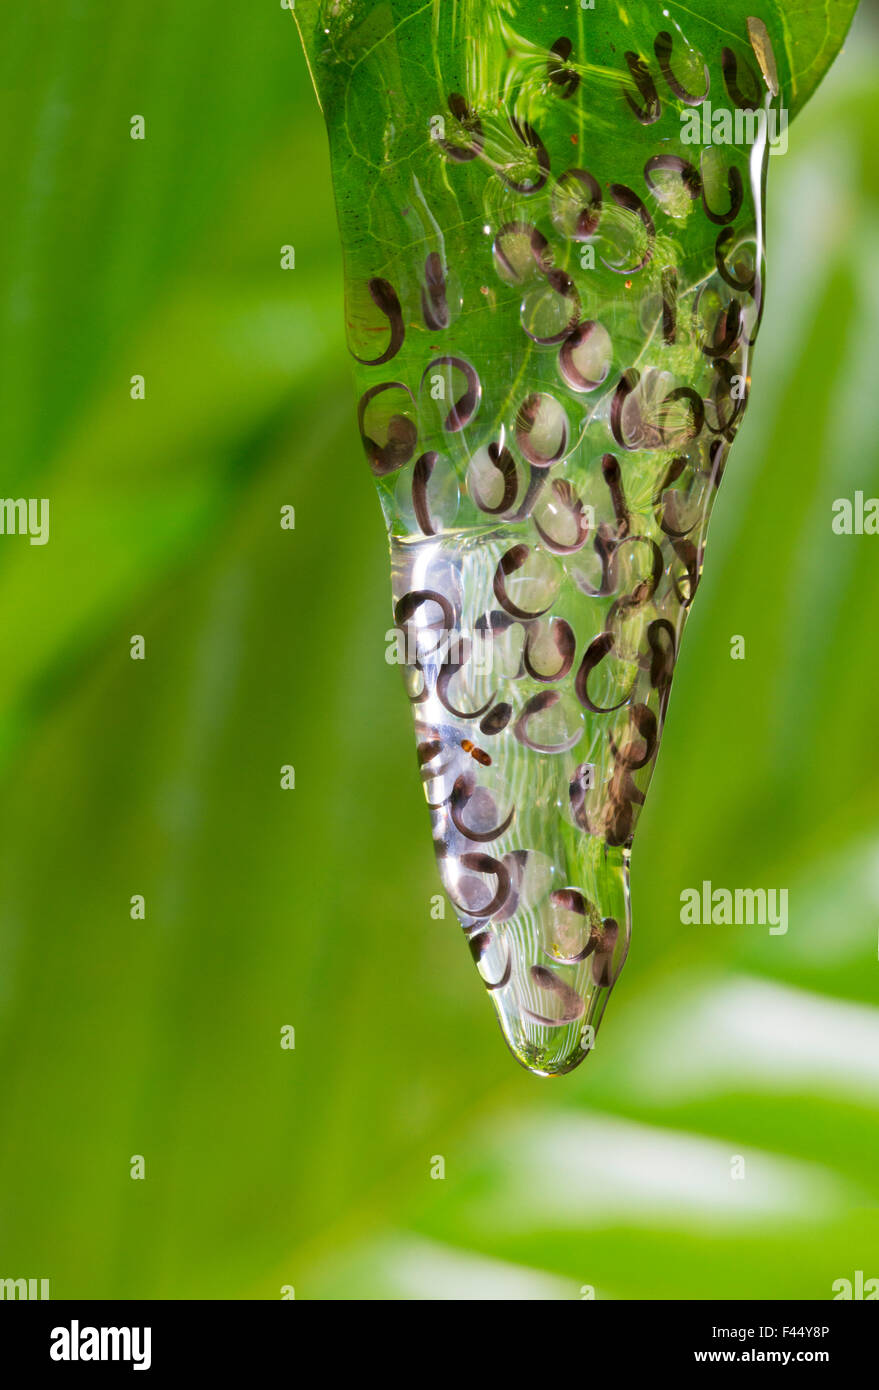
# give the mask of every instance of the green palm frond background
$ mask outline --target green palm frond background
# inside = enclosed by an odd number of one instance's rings
[[[383,659],[390,606],[383,529],[358,438],[343,330],[341,274],[323,129],[289,14],[282,7],[38,2],[3,15],[0,145],[7,192],[0,271],[0,435],[4,495],[50,498],[51,542],[0,537],[0,1277],[49,1277],[53,1297],[276,1298],[290,1285],[298,1298],[540,1298],[831,1297],[834,1279],[879,1275],[879,798],[876,793],[878,538],[831,532],[833,499],[879,492],[879,394],[873,384],[879,287],[879,105],[875,11],[863,6],[844,56],[792,130],[789,154],[771,160],[768,301],[749,410],[717,504],[702,583],[678,669],[662,752],[635,846],[633,950],[594,1055],[575,1075],[548,1084],[521,1071],[505,1051],[452,914],[430,915],[438,887],[399,673]],[[706,879],[719,886],[789,888],[791,929],[681,925],[680,893]],[[295,766],[295,791],[280,790],[282,765]],[[129,659],[134,634],[146,638],[146,660]],[[280,529],[282,506],[295,506],[296,530]],[[130,1179],[131,1156],[144,1155],[146,1179]],[[745,636],[746,659],[730,660],[732,636]],[[145,896],[145,921],[130,918],[133,894]],[[131,376],[144,376],[145,400],[130,399]],[[295,246],[295,270],[281,270],[282,246]],[[147,123],[143,142],[128,134],[136,113]],[[280,1048],[283,1026],[295,1027],[295,1051]]]

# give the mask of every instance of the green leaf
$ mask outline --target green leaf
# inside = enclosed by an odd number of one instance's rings
[[[773,170],[768,235],[773,272],[753,401],[715,512],[709,555],[631,880],[641,929],[594,1057],[562,1086],[544,1087],[508,1065],[451,916],[430,918],[433,872],[397,674],[383,662],[387,583],[371,482],[360,451],[344,364],[338,262],[323,131],[289,19],[282,9],[197,7],[90,0],[76,7],[7,6],[0,23],[16,76],[4,132],[22,162],[33,150],[18,134],[53,113],[65,135],[28,202],[30,269],[4,261],[4,333],[30,390],[4,397],[3,430],[29,442],[27,455],[6,451],[25,491],[50,496],[76,437],[82,481],[91,475],[77,422],[100,418],[129,359],[107,343],[152,343],[154,370],[193,371],[193,386],[148,397],[156,449],[125,468],[135,438],[119,406],[117,435],[102,434],[99,483],[53,512],[53,539],[78,569],[93,571],[89,629],[54,621],[38,564],[4,611],[4,716],[21,715],[0,798],[0,1258],[3,1273],[50,1277],[52,1298],[269,1298],[291,1283],[299,1298],[465,1297],[635,1297],[830,1298],[834,1279],[877,1270],[876,896],[875,647],[869,624],[879,605],[875,537],[831,535],[830,503],[857,487],[879,496],[873,346],[879,286],[876,35],[866,24]],[[175,477],[203,449],[194,477],[220,502],[201,511],[192,544],[142,546],[123,586],[90,526],[116,460],[116,527],[133,527],[153,493],[173,515]],[[620,1171],[612,1170],[613,1223],[583,1208],[576,1170],[570,1220],[559,1223],[554,1166],[530,1166],[542,1140],[574,1134],[585,1167],[592,1129],[624,1138],[633,1215],[620,1219]],[[679,891],[703,878],[790,886],[791,930],[759,940],[751,928],[682,928]],[[106,91],[122,93],[112,111],[161,110],[172,89],[185,106],[151,163],[148,195],[121,151]],[[692,1158],[702,1180],[695,1222],[678,1180]],[[75,336],[60,377],[51,302]],[[159,199],[157,240],[148,244],[135,204]],[[789,428],[797,398],[819,406],[813,429]],[[29,608],[41,613],[42,655],[23,642]],[[147,662],[128,661],[127,634],[147,633]],[[295,241],[298,270],[285,278],[275,253]],[[279,762],[296,763],[297,791],[278,790]],[[483,1214],[493,1200],[516,1217],[508,1230]],[[3,566],[19,566],[18,537],[1,538]],[[131,1153],[147,1155],[146,1182],[127,1177]],[[830,285],[852,285],[837,326]],[[269,379],[239,363],[256,342]],[[296,532],[278,530],[278,508],[296,504]],[[146,922],[129,919],[129,896],[147,894]],[[747,659],[730,662],[730,634],[746,634]],[[296,1052],[277,1047],[282,1023],[296,1025]],[[732,1155],[745,1154],[747,1178],[730,1180]],[[776,988],[756,1015],[754,982]],[[429,1178],[434,1154],[446,1154],[446,1179]],[[271,364],[296,351],[285,385]],[[43,307],[21,317],[27,283]],[[770,1202],[757,1221],[750,1181]],[[108,240],[117,274],[106,289]],[[514,1187],[517,1163],[535,1182]]]

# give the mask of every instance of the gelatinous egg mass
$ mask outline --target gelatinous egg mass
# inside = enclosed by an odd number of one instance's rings
[[[783,38],[756,17],[738,23],[732,4],[721,28],[681,5],[540,3],[376,4],[297,0],[295,13],[327,124],[345,265],[347,334],[355,362],[362,450],[376,480],[390,539],[393,609],[439,873],[509,1047],[524,1066],[544,1076],[569,1071],[587,1056],[630,945],[629,857],[659,747],[684,625],[700,581],[709,516],[750,392],[751,355],[765,303],[764,192],[771,145],[782,136]]]

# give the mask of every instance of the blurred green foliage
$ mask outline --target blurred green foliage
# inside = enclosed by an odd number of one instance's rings
[[[504,1049],[455,921],[429,915],[438,888],[399,673],[384,662],[389,594],[382,522],[357,435],[342,328],[341,275],[323,130],[289,14],[278,6],[36,0],[3,13],[0,137],[7,203],[0,268],[0,434],[5,495],[51,498],[51,542],[0,541],[0,776],[0,1277],[50,1277],[53,1297],[275,1297],[290,1283],[300,1298],[578,1298],[587,1284],[601,1297],[830,1297],[835,1278],[879,1274],[879,803],[876,796],[876,538],[832,534],[832,500],[879,489],[879,397],[873,381],[879,283],[877,33],[867,8],[831,78],[792,128],[790,153],[770,161],[769,300],[748,412],[717,504],[703,581],[678,668],[663,748],[635,846],[633,949],[594,1057],[576,1074],[549,1084],[519,1070]],[[680,925],[680,892],[701,882],[790,888],[790,931]],[[145,635],[146,661],[129,659],[131,635]],[[296,506],[296,531],[279,528],[282,505]],[[145,116],[146,140],[129,139],[131,115]],[[285,763],[296,765],[296,791],[279,789]],[[129,1178],[133,1154],[146,1157],[146,1181]],[[146,399],[129,398],[131,375],[145,376]],[[136,893],[146,895],[146,921],[128,915]],[[283,245],[295,245],[296,270],[280,270]],[[746,637],[746,660],[729,659],[735,634]],[[280,1049],[285,1024],[296,1027],[296,1051]],[[430,1179],[432,1156],[445,1157],[445,1180]]]

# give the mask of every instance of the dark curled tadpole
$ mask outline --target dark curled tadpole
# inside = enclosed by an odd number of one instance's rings
[[[485,905],[475,908],[453,901],[456,909],[464,915],[479,919],[484,919],[492,916],[504,906],[510,889],[510,872],[502,861],[480,852],[469,852],[460,856],[457,862],[464,868],[494,878],[498,887],[491,900]]]
[[[482,930],[469,938],[470,949],[475,963],[479,965],[492,946],[494,939],[490,932]],[[492,991],[504,988],[510,981],[512,969],[512,959],[507,945],[505,965],[500,977],[496,982],[483,981],[487,990]]]
[[[553,453],[549,455],[541,455],[532,442],[532,433],[537,423],[542,401],[540,392],[533,392],[526,397],[517,410],[514,427],[517,445],[526,459],[535,467],[541,469],[548,468],[566,453],[568,446],[568,427],[566,418],[563,420],[558,443]]]
[[[710,221],[716,225],[725,225],[733,222],[740,211],[743,203],[743,184],[741,174],[735,166],[731,166],[727,172],[727,185],[729,196],[729,207],[725,213],[714,212],[710,207],[705,189],[703,185],[701,193],[704,212]]]
[[[721,437],[713,440],[709,449],[709,460],[710,464],[709,477],[713,488],[718,488],[722,480],[728,455],[729,443]]]
[[[539,466],[531,463],[528,486],[521,504],[508,520],[519,521],[531,516],[535,504],[546,483],[547,475],[545,466]]]
[[[657,492],[653,499],[654,507],[661,506],[664,492],[678,480],[686,470],[688,466],[688,460],[683,456],[676,456],[670,463]]]
[[[557,690],[545,690],[529,698],[514,726],[514,734],[520,743],[533,751],[550,754],[562,753],[573,748],[580,739],[582,731],[579,727],[570,735],[560,743],[552,744],[538,742],[531,738],[529,731],[530,721],[538,715],[551,708],[558,702],[560,695]]]
[[[555,972],[544,966],[533,965],[530,970],[531,979],[541,989],[552,995],[558,1002],[560,1013],[556,1016],[539,1013],[529,1008],[524,1010],[533,1021],[549,1027],[560,1027],[575,1021],[585,1013],[585,1002],[572,987],[563,982]]]
[[[688,590],[685,594],[679,576],[673,576],[673,582],[676,594],[682,607],[689,607],[695,595],[700,579],[702,559],[702,552],[693,542],[687,539],[680,539],[670,538],[674,551],[684,566],[685,575],[688,585]]]
[[[654,40],[654,49],[662,75],[674,95],[685,104],[696,106],[706,100],[710,91],[710,74],[707,65],[703,64],[704,90],[700,93],[691,93],[675,78],[671,65],[674,43],[672,35],[666,31],[661,31]]]
[[[689,406],[690,418],[690,428],[685,437],[685,442],[692,442],[701,434],[705,421],[705,413],[704,402],[701,396],[690,387],[680,387],[671,391],[665,396],[662,404],[664,413],[671,403],[679,401],[685,402]],[[669,442],[669,432],[664,425],[660,425],[660,433],[665,443]]]
[[[633,451],[638,448],[637,442],[629,444],[625,436],[622,422],[623,416],[623,410],[629,397],[636,389],[640,381],[640,372],[635,368],[629,368],[621,374],[611,403],[610,418],[611,431],[618,445],[626,450]]]
[[[581,302],[579,292],[573,280],[565,271],[558,269],[550,269],[545,272],[546,284],[561,299],[565,300],[570,306],[567,322],[562,328],[548,335],[538,335],[523,325],[523,329],[532,340],[542,345],[560,344],[579,324],[581,316]]]
[[[377,477],[382,477],[403,467],[409,460],[414,452],[417,439],[417,427],[408,417],[398,414],[392,415],[387,424],[387,440],[382,446],[365,432],[364,424],[367,407],[374,398],[387,390],[401,390],[411,397],[408,387],[402,382],[395,381],[382,383],[366,391],[359,402],[358,419],[362,442],[373,474]]]
[[[743,413],[747,403],[747,391],[742,377],[729,362],[723,359],[716,359],[713,364],[717,379],[709,399],[716,414],[718,424],[712,425],[710,420],[706,422],[710,433],[723,435],[730,443],[735,436],[738,420]],[[724,419],[721,410],[721,403],[725,400],[729,412]]]
[[[561,93],[562,99],[570,99],[576,92],[580,84],[580,77],[577,72],[563,65],[570,59],[573,48],[572,41],[566,37],[560,37],[552,46],[549,52],[553,55],[549,61],[547,67],[547,74],[549,81],[562,89]]]
[[[453,763],[450,759],[441,764],[436,761],[445,750],[445,745],[437,728],[418,722],[416,726],[420,735],[416,750],[421,780],[426,785],[442,778],[452,769]],[[444,802],[444,797],[439,803],[427,802],[431,809],[438,809]]]
[[[437,739],[423,741],[417,745],[416,752],[420,768],[432,761],[442,752],[443,746],[441,741]]]
[[[682,528],[672,525],[668,516],[669,509],[672,505],[672,499],[681,495],[676,493],[670,496],[668,500],[660,500],[656,505],[655,513],[658,525],[664,534],[671,538],[682,538],[690,534],[700,522],[697,515],[689,526]]]
[[[523,659],[526,672],[532,679],[544,683],[552,683],[562,680],[569,672],[572,666],[576,649],[576,640],[573,630],[565,619],[557,618],[551,628],[551,636],[559,657],[559,666],[553,671],[548,673],[540,672],[533,663],[532,652],[534,634],[532,629],[526,635],[523,653]]]
[[[509,189],[526,196],[540,191],[546,183],[550,168],[550,158],[548,152],[534,127],[526,121],[521,121],[511,113],[509,117],[509,124],[518,140],[535,154],[538,172],[534,178],[517,181],[511,178],[503,167],[498,167],[497,172]]]
[[[513,627],[517,625],[516,621],[512,616],[497,610],[493,610],[482,614],[477,620],[474,626],[475,631],[481,634],[489,634],[493,636],[498,633],[505,634]]]
[[[656,716],[644,703],[637,703],[632,705],[629,711],[630,725],[640,737],[640,743],[632,740],[618,748],[612,733],[608,734],[610,746],[614,757],[618,763],[634,771],[642,768],[654,757],[658,744],[658,726]]]
[[[444,430],[450,433],[458,432],[471,421],[478,409],[481,398],[481,386],[478,374],[471,364],[458,356],[446,355],[434,359],[428,363],[422,376],[422,385],[429,375],[434,373],[434,369],[445,366],[457,368],[464,376],[467,384],[464,392],[453,404],[445,419],[443,426]]]
[[[493,244],[493,254],[509,279],[517,284],[523,278],[504,248],[504,240],[520,236],[528,238],[531,259],[539,272],[544,274],[552,268],[552,250],[546,237],[532,224],[522,221],[514,221],[503,224],[496,233]]]
[[[497,505],[490,505],[485,499],[480,491],[477,483],[471,479],[468,484],[471,495],[477,507],[487,515],[501,515],[510,510],[516,499],[519,487],[518,474],[515,461],[508,449],[493,441],[486,447],[490,462],[500,475],[503,482],[503,492]]]
[[[549,606],[533,611],[520,608],[512,600],[506,590],[506,578],[520,569],[527,560],[531,550],[527,545],[520,543],[510,548],[501,558],[495,571],[493,582],[494,593],[502,608],[514,618],[525,621],[539,617],[546,612]]]
[[[744,325],[741,307],[736,299],[732,299],[727,307],[719,314],[716,322],[712,341],[703,343],[701,350],[705,356],[713,358],[723,358],[728,356],[736,347],[741,337]]]
[[[455,613],[451,602],[442,594],[434,590],[411,590],[402,596],[395,605],[394,613],[396,626],[402,630],[411,619],[419,608],[428,603],[434,603],[441,609],[443,621],[443,631],[450,634],[455,628]],[[442,639],[442,631],[437,634],[437,646]],[[436,624],[429,624],[430,630],[436,631]]]
[[[387,280],[377,277],[368,281],[368,290],[373,302],[379,310],[388,320],[390,331],[388,346],[380,356],[371,359],[363,358],[352,352],[352,356],[363,366],[377,366],[389,361],[399,352],[405,337],[405,330],[400,302],[392,284]]]
[[[606,626],[609,631],[612,623],[618,612],[637,607],[648,601],[655,593],[659,585],[663,571],[663,558],[661,549],[652,537],[643,535],[627,536],[615,547],[612,558],[612,571],[614,579],[614,591],[617,586],[617,574],[622,553],[637,546],[647,547],[651,562],[650,572],[636,582],[632,591],[622,595],[611,605],[606,618]]]
[[[719,233],[715,247],[715,261],[717,269],[722,278],[732,289],[740,292],[753,293],[757,279],[757,269],[747,271],[744,278],[740,279],[735,276],[726,261],[726,255],[735,238],[735,230],[731,227],[726,227]]]
[[[589,818],[586,808],[586,795],[591,786],[591,781],[586,779],[591,776],[591,767],[587,764],[580,764],[569,782],[569,799],[572,816],[576,825],[587,834],[591,835],[595,833],[594,828]]]
[[[562,911],[583,918],[583,925],[587,932],[585,943],[579,951],[561,956],[553,952],[554,957],[561,965],[575,965],[588,958],[595,948],[599,938],[599,934],[591,923],[596,914],[594,906],[586,901],[585,896],[578,890],[567,888],[551,891],[550,902],[553,910]]]
[[[503,821],[488,830],[478,831],[468,826],[462,817],[464,810],[474,794],[476,787],[474,779],[468,776],[458,776],[449,799],[450,815],[454,826],[463,837],[478,843],[488,843],[502,836],[513,822],[516,808],[512,808]]]
[[[622,764],[617,763],[608,786],[608,804],[605,817],[605,839],[609,845],[620,846],[631,843],[637,817],[637,808],[645,802],[645,795],[635,784],[629,768]]]
[[[606,631],[598,635],[590,644],[585,653],[575,679],[574,688],[579,702],[595,714],[609,714],[625,705],[630,697],[629,693],[615,704],[606,707],[595,704],[588,692],[589,677],[614,649],[615,639],[614,634]]]
[[[476,158],[483,148],[483,138],[481,122],[470,111],[463,97],[459,94],[454,92],[449,95],[448,102],[449,109],[469,139],[466,146],[455,145],[443,138],[436,141],[447,155],[455,162],[467,162]]]
[[[656,619],[648,625],[646,637],[650,655],[648,664],[650,685],[659,693],[659,717],[660,723],[664,720],[672,683],[677,652],[675,631],[667,619]]]
[[[547,549],[557,554],[566,555],[573,554],[582,549],[588,538],[590,527],[589,518],[582,502],[575,492],[571,484],[562,479],[555,479],[552,484],[552,491],[559,509],[567,512],[575,527],[576,537],[572,543],[564,543],[552,536],[538,520],[536,515],[533,519],[536,530]]]
[[[619,274],[632,275],[643,269],[651,260],[654,252],[655,238],[655,225],[644,203],[632,189],[622,184],[610,184],[610,192],[614,202],[625,210],[637,216],[646,232],[646,246],[641,259],[632,266],[622,267],[611,264],[602,257],[603,264],[609,269]]]
[[[600,987],[609,987],[614,981],[612,962],[617,943],[619,932],[619,925],[615,918],[608,917],[603,920],[601,931],[596,942],[596,948],[593,957],[592,967],[593,979],[596,985]]]
[[[469,659],[470,653],[469,646],[466,646],[461,661],[446,660],[441,667],[436,680],[436,694],[445,709],[456,718],[467,721],[482,717],[490,708],[495,698],[495,694],[490,695],[487,701],[477,709],[470,711],[461,710],[454,705],[449,698],[448,687],[452,680],[464,667]]]
[[[657,184],[653,177],[654,173],[661,171],[680,175],[681,184],[688,197],[694,201],[699,198],[702,188],[701,175],[691,163],[679,156],[671,154],[662,154],[651,157],[644,166],[644,178],[652,193],[657,193]]]
[[[577,213],[575,225],[571,235],[573,241],[587,240],[595,231],[599,225],[603,203],[600,184],[593,174],[583,168],[571,168],[559,176],[552,194],[554,199],[562,195],[567,198],[570,194],[567,185],[572,181],[585,191],[587,198]]]
[[[578,392],[592,390],[603,383],[609,371],[609,363],[600,364],[596,373],[597,380],[586,376],[577,368],[575,355],[594,335],[596,328],[594,321],[587,321],[578,324],[561,345],[559,356],[559,369],[566,383]]]
[[[632,79],[642,99],[642,104],[637,103],[629,90],[625,91],[626,101],[640,123],[646,125],[655,123],[661,117],[661,106],[656,87],[646,62],[634,52],[626,52],[624,56]]]
[[[721,65],[727,93],[731,102],[737,107],[744,110],[756,110],[760,103],[761,95],[759,82],[749,64],[742,62],[741,67],[747,73],[750,85],[754,92],[754,96],[749,96],[743,92],[739,82],[739,61],[731,48],[723,47],[721,58]]]
[[[493,920],[497,923],[508,921],[517,913],[524,878],[530,857],[529,851],[517,849],[504,854],[502,861],[509,877],[509,889],[504,903],[493,915]]]
[[[677,270],[673,267],[665,267],[662,272],[661,282],[662,288],[662,304],[663,338],[664,342],[670,345],[675,343],[677,335],[677,303],[678,283]]]
[[[755,270],[754,283],[750,291],[753,297],[757,312],[753,332],[746,336],[745,340],[748,346],[752,346],[756,341],[762,322],[765,304],[762,279],[759,273]]]
[[[563,911],[567,911],[583,917],[587,915],[586,901],[583,894],[578,889],[567,888],[552,891],[549,896],[552,907]]]
[[[428,485],[439,456],[436,451],[428,451],[421,455],[414,466],[411,490],[413,507],[417,524],[422,533],[429,536],[436,535],[436,529],[430,515],[427,491]]]
[[[573,577],[578,588],[590,597],[607,597],[613,590],[611,571],[613,552],[617,542],[610,527],[603,522],[598,529],[593,545],[593,549],[599,561],[601,572],[600,583],[596,586],[590,585],[584,576],[575,570]]]
[[[506,727],[512,714],[512,706],[506,702],[499,702],[480,721],[480,731],[487,737],[497,736]]]
[[[622,478],[619,462],[613,454],[606,452],[601,461],[602,473],[610,494],[616,522],[616,538],[621,539],[628,535],[630,527],[630,516],[624,493]]]
[[[422,315],[427,328],[438,331],[448,327],[450,319],[446,295],[446,284],[442,261],[437,252],[431,252],[425,260],[424,283],[421,292]]]

